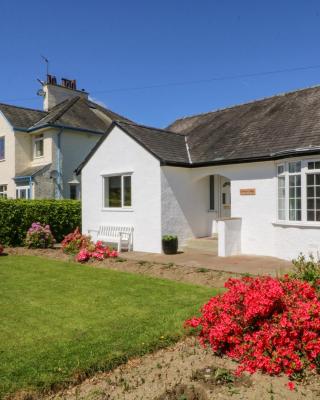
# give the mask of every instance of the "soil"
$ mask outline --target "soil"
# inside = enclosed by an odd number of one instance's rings
[[[161,263],[132,260],[127,260],[124,256],[116,259],[108,259],[101,261],[95,261],[85,264],[98,268],[104,268],[140,274],[189,283],[196,285],[201,285],[218,288],[224,287],[225,281],[231,277],[238,277],[242,274],[211,270],[211,269],[177,265],[170,263],[165,264]],[[65,261],[73,261],[73,257],[62,252],[60,248],[48,249],[31,249],[20,247],[14,248],[6,248],[4,253],[20,255],[33,255]]]
[[[295,383],[295,390],[290,391],[287,385],[289,381],[286,376],[273,377],[257,373],[251,376],[245,375],[237,378],[234,374],[237,364],[229,359],[214,356],[211,351],[200,347],[195,337],[189,337],[170,347],[142,357],[131,360],[127,363],[107,373],[100,373],[81,382],[81,376],[78,384],[43,397],[26,393],[20,393],[15,396],[16,400],[33,400],[42,398],[46,400],[210,400],[216,399],[255,400],[300,399],[311,400],[320,398],[320,383],[317,375],[309,375],[303,382]],[[119,258],[90,263],[95,268],[105,268],[159,277],[167,279],[212,287],[223,287],[225,281],[232,276],[240,276],[237,274],[171,264],[150,263],[143,261],[136,261]],[[24,248],[11,248],[4,251],[9,254],[26,255],[34,255],[72,262],[73,258],[62,253],[61,249],[42,249],[32,250]]]
[[[220,358],[212,355],[211,351],[200,348],[195,337],[190,337],[173,346],[131,361],[124,365],[108,373],[101,373],[77,385],[53,395],[46,396],[46,400],[208,400],[219,399],[252,400],[303,399],[308,400],[320,398],[320,384],[317,380],[317,376],[310,376],[308,382],[296,384],[295,391],[290,391],[287,386],[288,378],[284,376],[274,377],[258,374],[235,377],[234,373],[237,364],[226,358]]]

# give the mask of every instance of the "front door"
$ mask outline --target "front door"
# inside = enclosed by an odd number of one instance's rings
[[[16,198],[19,199],[30,199],[30,186],[17,186],[16,189]]]
[[[220,218],[229,218],[231,215],[231,197],[230,180],[222,176],[220,178],[220,197],[221,195],[220,202]]]

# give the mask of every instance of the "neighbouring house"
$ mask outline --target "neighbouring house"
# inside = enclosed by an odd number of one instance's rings
[[[267,255],[287,259],[296,258],[299,252],[316,254],[320,249],[320,86],[279,95],[224,109],[184,118],[177,120],[165,130],[139,125],[125,121],[116,121],[111,125],[76,171],[82,178],[83,232],[96,229],[102,224],[111,225],[129,225],[134,227],[133,250],[160,253],[162,235],[169,234],[177,235],[182,246],[189,238],[206,237],[218,233],[218,254],[222,256],[241,254]]]
[[[55,76],[48,75],[46,82],[42,82],[42,89],[37,93],[44,97],[44,110],[37,110],[5,104],[0,104],[0,197],[32,199],[51,198],[59,199],[64,198],[78,199],[80,195],[80,181],[74,174],[74,170],[85,157],[115,119],[118,120],[129,121],[121,116],[89,100],[88,93],[82,90],[77,90],[76,81],[64,79],[58,85]]]

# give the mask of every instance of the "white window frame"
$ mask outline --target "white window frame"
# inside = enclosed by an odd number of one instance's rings
[[[320,158],[314,158],[296,159],[292,159],[282,160],[276,163],[276,194],[277,198],[276,209],[276,225],[291,225],[316,226],[320,227],[320,221],[307,221],[307,175],[309,174],[320,173],[320,169],[308,170],[308,162],[320,162]],[[289,173],[289,163],[293,162],[301,162],[301,220],[299,221],[289,220],[289,176],[295,173]],[[279,218],[279,205],[278,198],[279,200],[278,185],[278,176],[285,176],[285,219],[281,220]],[[284,172],[279,175],[278,172],[278,167],[282,165],[284,166]]]
[[[21,199],[21,191],[24,190],[26,191],[26,197],[22,199],[29,200],[30,200],[32,195],[31,193],[31,189],[32,189],[30,185],[25,185],[23,186],[16,186],[16,199]]]
[[[6,151],[5,140],[5,136],[0,136],[0,140],[3,140],[3,144],[4,148],[3,158],[0,158],[0,161],[5,161],[6,157]]]
[[[0,198],[7,198],[8,185],[6,184],[0,184]]]
[[[39,134],[41,135],[34,136],[33,139],[33,158],[36,159],[43,158],[44,156],[44,138],[43,134]],[[41,156],[37,156],[36,153],[36,147],[38,142],[40,142],[41,140],[43,144],[42,145],[43,152]]]
[[[132,182],[132,173],[116,173],[114,174],[103,174],[102,177],[102,210],[117,211],[132,211],[133,209]],[[111,177],[121,177],[121,207],[106,207],[105,204],[105,179]],[[129,176],[131,179],[131,205],[129,206],[125,206],[124,203],[124,178]]]

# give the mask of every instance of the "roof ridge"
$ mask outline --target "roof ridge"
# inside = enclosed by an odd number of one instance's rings
[[[28,110],[35,111],[43,113],[48,113],[48,112],[43,110],[32,108],[20,106],[18,106],[6,103],[1,103],[0,101],[0,106],[2,105],[4,106],[13,107],[15,108]]]
[[[123,124],[135,126],[143,128],[150,129],[154,130],[168,133],[177,135],[183,137],[185,136],[185,134],[178,132],[176,132],[166,129],[154,127],[142,124],[137,124],[137,123],[115,120],[115,123],[118,124],[118,123]]]
[[[38,125],[43,120],[48,117],[49,117],[49,119],[44,123],[48,124],[53,123],[58,119],[77,101],[73,100],[75,99],[79,100],[80,96],[76,96],[74,97],[65,99],[65,100],[57,104],[49,111],[48,111],[46,115],[30,127],[27,129],[32,129]],[[50,118],[50,114],[56,110],[54,109],[60,109],[58,108],[62,106],[62,110],[58,111],[57,115],[53,116]]]
[[[61,110],[58,111],[56,115],[51,118],[49,118],[48,123],[50,123],[54,122],[58,119],[74,105],[80,98],[80,96],[75,96],[71,98],[65,100],[65,103],[62,107]],[[64,102],[60,102],[62,103],[56,105],[56,107],[60,105],[61,106]],[[49,117],[50,115],[50,113],[55,109],[53,109],[49,112]]]
[[[181,121],[188,119],[215,113],[220,111],[224,111],[242,106],[256,103],[264,101],[270,99],[278,97],[282,97],[288,95],[305,91],[318,88],[320,89],[320,84],[316,85],[300,89],[298,89],[269,96],[264,97],[246,102],[232,105],[201,113],[195,114],[190,115],[179,118],[175,120],[169,125],[167,126],[169,127],[175,124],[176,122]]]

